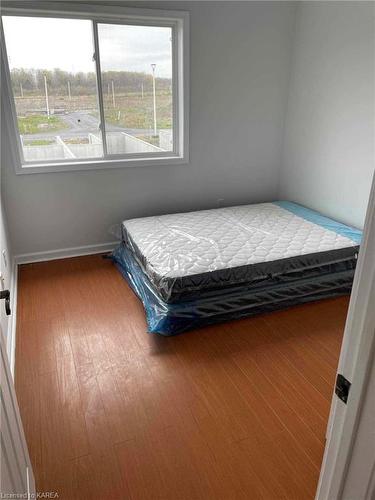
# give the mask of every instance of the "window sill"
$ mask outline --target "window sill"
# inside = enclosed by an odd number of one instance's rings
[[[101,170],[137,167],[158,166],[165,166],[172,165],[187,164],[189,161],[187,157],[173,156],[164,156],[166,157],[131,159],[96,160],[82,161],[78,161],[70,163],[54,163],[26,164],[19,166],[16,170],[16,174],[30,174],[41,173],[64,172],[78,171],[95,170]]]

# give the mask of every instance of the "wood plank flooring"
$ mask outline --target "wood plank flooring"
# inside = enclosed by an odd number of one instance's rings
[[[42,491],[57,491],[60,499],[220,500],[239,499],[313,499],[323,452],[325,431],[349,298],[327,300],[274,313],[205,328],[170,338],[147,334],[143,308],[111,262],[97,255],[22,266],[20,270],[17,320],[16,389],[38,489]]]

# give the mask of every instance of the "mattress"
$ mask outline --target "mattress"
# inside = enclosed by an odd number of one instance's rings
[[[355,269],[348,269],[343,265],[333,273],[328,273],[312,277],[299,278],[288,283],[269,284],[271,283],[259,284],[251,289],[232,290],[222,289],[215,294],[208,296],[172,303],[167,303],[161,299],[135,259],[133,254],[123,242],[113,251],[112,258],[131,287],[143,303],[145,309],[148,331],[166,336],[175,335],[191,329],[229,320],[241,318],[268,312],[317,300],[335,297],[350,293]]]
[[[311,278],[335,272],[337,266],[353,269],[360,242],[361,232],[294,203],[280,201],[276,202],[240,206],[127,220],[122,223],[123,242],[131,252],[156,294],[168,303],[216,294],[221,290],[251,289],[262,284],[274,285],[302,278]]]

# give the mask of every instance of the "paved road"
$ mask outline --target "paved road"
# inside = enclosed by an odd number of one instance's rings
[[[98,119],[91,115],[90,112],[78,111],[80,112],[73,112],[62,115],[57,115],[69,128],[53,131],[38,132],[37,134],[26,134],[22,137],[26,139],[45,139],[48,137],[53,137],[58,135],[64,138],[72,138],[81,136],[85,136],[89,133],[99,134]],[[134,135],[143,135],[147,136],[153,134],[153,131],[149,129],[139,129],[125,128],[110,124],[106,126],[106,132],[125,132]]]

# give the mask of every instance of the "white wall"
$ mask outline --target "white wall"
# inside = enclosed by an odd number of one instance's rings
[[[357,227],[363,227],[365,214],[374,166],[374,92],[375,88],[374,71],[374,2],[315,2],[299,3],[297,10],[296,28],[288,107],[285,129],[285,137],[282,169],[280,173],[280,197],[296,201]]]
[[[12,245],[15,255],[109,242],[114,238],[108,231],[111,226],[126,218],[154,214],[216,207],[220,198],[225,205],[271,200],[277,198],[291,199],[358,227],[362,227],[374,164],[374,50],[373,3],[363,2],[151,2],[110,2],[130,6],[188,10],[191,16],[191,49],[190,118],[191,159],[189,165],[145,167],[110,170],[26,175],[16,175],[6,136],[2,133],[2,159],[4,190],[4,204],[7,210]]]
[[[291,2],[137,2],[137,6],[189,10],[191,17],[191,97],[190,164],[179,166],[161,166],[93,171],[27,175],[16,175],[5,136],[2,138],[4,175],[6,186],[5,200],[14,252],[19,254],[101,243],[113,240],[108,230],[111,225],[129,217],[211,207],[217,207],[217,199],[224,198],[224,205],[276,199],[287,91],[295,6]]]

